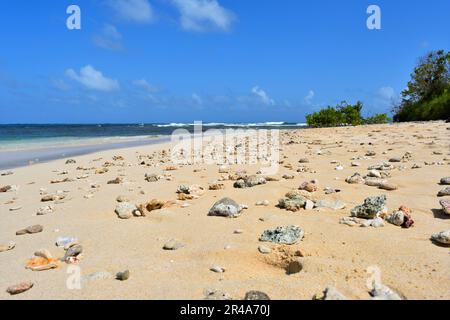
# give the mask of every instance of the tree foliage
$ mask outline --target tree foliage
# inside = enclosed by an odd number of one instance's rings
[[[394,121],[416,121],[450,119],[450,53],[443,50],[438,51],[433,51],[420,59],[418,64],[411,75],[411,80],[408,82],[407,87],[402,93],[402,99],[400,104],[394,108]]]

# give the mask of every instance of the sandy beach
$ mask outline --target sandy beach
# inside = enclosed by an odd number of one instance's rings
[[[13,249],[0,252],[0,299],[202,299],[215,293],[239,300],[250,290],[264,291],[271,299],[310,300],[331,285],[348,299],[371,299],[367,283],[374,268],[380,271],[381,282],[405,299],[450,299],[450,263],[449,248],[431,241],[431,235],[450,229],[450,215],[444,213],[439,202],[449,196],[437,197],[438,192],[447,186],[439,184],[442,178],[450,176],[450,123],[430,122],[318,129],[283,130],[280,135],[280,166],[278,172],[263,184],[245,188],[236,188],[236,171],[242,179],[257,174],[261,165],[232,165],[225,167],[215,164],[173,165],[170,158],[171,143],[99,151],[85,155],[55,160],[0,172],[0,187],[11,186],[9,191],[0,193],[0,246],[14,242]],[[354,207],[363,203],[366,198],[381,195],[387,196],[387,214],[395,213],[402,205],[408,207],[414,224],[407,229],[385,221],[383,227],[350,226],[342,223]],[[336,208],[328,207],[301,209],[295,212],[276,207],[285,194],[314,179],[314,192],[303,191],[303,195],[314,203],[323,200],[340,205]],[[299,226],[304,232],[304,237],[291,245],[259,241],[263,231],[290,225]],[[146,204],[155,199],[166,205],[151,212],[121,220],[115,212],[119,197],[134,205]],[[386,190],[360,183],[349,184],[346,179],[358,172],[363,177],[370,173],[368,168],[385,162],[391,168],[375,170],[393,187]],[[215,203],[226,196],[246,207],[237,218],[210,216],[208,212]],[[35,251],[46,249],[56,261],[56,268],[36,272],[26,268],[27,261],[33,258]],[[69,260],[58,261],[68,253],[55,245],[58,237],[75,237],[83,252]],[[28,281],[33,283],[32,289],[17,295],[9,295],[7,288]],[[77,269],[82,274],[81,288],[68,288],[68,280]],[[16,231],[41,224],[43,231],[16,236]],[[288,274],[289,265],[293,260],[301,263],[301,271]],[[116,273],[129,269],[130,278],[123,282],[116,279]],[[196,192],[176,194],[181,185],[193,186]],[[51,205],[50,213],[37,215],[38,209]],[[163,250],[173,238],[176,250]],[[218,190],[209,190],[210,184],[219,184]],[[53,196],[52,201],[41,202],[47,196]]]

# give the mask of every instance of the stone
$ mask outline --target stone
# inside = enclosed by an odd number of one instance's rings
[[[215,203],[209,211],[208,215],[211,216],[220,216],[224,217],[235,218],[240,216],[243,209],[243,207],[235,202],[235,201],[229,198],[224,198]]]
[[[261,176],[256,175],[252,175],[243,179],[239,179],[234,185],[235,188],[249,188],[254,187],[260,185],[266,184],[267,182],[266,178]]]
[[[269,248],[265,246],[262,245],[258,247],[258,251],[263,254],[267,254],[271,253],[272,250]]]
[[[145,174],[145,181],[150,182],[155,182],[159,181],[160,177],[156,174]]]
[[[123,178],[119,177],[118,177],[113,180],[108,181],[107,184],[111,185],[112,184],[121,184],[123,182]]]
[[[9,185],[5,186],[0,188],[0,193],[3,193],[11,191],[12,187]]]
[[[318,190],[318,188],[315,182],[311,181],[309,182],[305,182],[300,185],[299,190],[304,190],[310,192],[314,192]]]
[[[309,159],[305,158],[301,158],[299,161],[299,163],[309,163],[310,162]]]
[[[370,170],[367,176],[372,177],[379,178],[383,177],[381,175],[381,172],[377,170]]]
[[[54,259],[53,258],[50,252],[46,249],[41,249],[37,251],[33,254],[37,257],[41,257],[48,260]]]
[[[376,154],[376,152],[372,151],[367,151],[365,155],[365,156],[369,157],[377,155]]]
[[[389,162],[394,163],[402,162],[402,158],[400,157],[392,157],[394,158],[390,158],[389,161]]]
[[[342,190],[329,187],[327,187],[324,189],[324,193],[327,194],[327,195],[341,192],[341,191]]]
[[[266,301],[270,300],[270,298],[266,293],[259,291],[250,291],[246,293],[244,300],[248,300],[257,301],[257,300]]]
[[[116,279],[120,281],[124,281],[128,280],[130,276],[130,271],[128,270],[126,270],[122,272],[118,272],[116,275]]]
[[[267,200],[262,200],[264,201],[259,201],[254,204],[257,206],[269,206],[270,202]]]
[[[291,245],[303,239],[305,233],[300,227],[292,225],[287,226],[281,226],[276,228],[276,229],[264,231],[259,240],[265,242],[271,242],[281,244],[286,244]]]
[[[69,246],[78,242],[78,240],[74,237],[67,237],[61,236],[57,238],[55,243],[57,247],[71,247]]]
[[[320,200],[315,203],[315,208],[326,208],[334,210],[341,210],[345,208],[346,206],[346,205],[343,201],[339,200],[334,201],[328,200]]]
[[[45,195],[41,198],[41,202],[44,202],[57,201],[65,199],[66,196],[63,194],[52,194],[50,195]]]
[[[16,234],[17,235],[34,234],[39,233],[43,231],[43,226],[39,225],[33,225],[35,226],[30,226],[24,229],[17,231]]]
[[[371,225],[372,227],[377,228],[384,227],[385,225],[384,220],[381,218],[376,218],[372,220]]]
[[[387,212],[386,203],[387,199],[385,195],[380,195],[382,196],[370,197],[365,199],[363,204],[355,207],[351,211],[352,216],[365,219],[372,219],[377,217],[381,214]]]
[[[236,229],[236,231],[235,229],[233,233],[236,234],[242,234],[244,231],[241,229]]]
[[[450,196],[450,187],[447,187],[443,189],[438,192],[437,196],[440,197],[446,196]]]
[[[220,190],[221,190],[225,189],[225,185],[220,183],[211,183],[209,186],[209,190],[215,191]]]
[[[287,274],[290,275],[298,273],[302,271],[303,267],[303,265],[301,261],[297,259],[298,260],[291,261],[288,265],[286,269]]]
[[[345,218],[341,218],[339,222],[341,224],[345,224],[345,225],[353,227],[354,226],[361,225],[362,220],[358,218],[352,217],[343,217]]]
[[[184,245],[181,241],[180,241],[176,239],[171,239],[164,244],[163,249],[165,250],[172,251],[177,250],[185,246]]]
[[[295,178],[296,177],[292,174],[285,174],[281,177],[286,180],[291,180]]]
[[[5,245],[1,244],[0,245],[0,253],[3,252],[9,251],[14,249],[16,245],[16,244],[12,241]]]
[[[448,231],[443,231],[432,235],[431,238],[433,241],[439,244],[449,246],[450,244],[450,230],[446,230]]]
[[[66,252],[64,256],[63,261],[68,261],[70,258],[79,256],[83,251],[83,247],[82,246],[78,244],[73,244],[75,245],[70,246]]]
[[[232,297],[227,293],[217,290],[206,290],[204,300],[232,300]]]
[[[68,159],[65,163],[66,165],[71,164],[76,164],[76,160],[72,159]]]
[[[40,207],[37,211],[37,215],[39,216],[53,213],[55,210],[55,208],[53,206],[49,205],[48,206],[44,206]]]
[[[129,219],[134,215],[136,214],[136,211],[139,211],[137,207],[133,204],[128,202],[122,202],[117,205],[115,211],[119,218],[122,219]]]
[[[385,183],[387,183],[387,181],[383,179],[378,178],[366,177],[365,180],[365,185],[373,187],[380,187]]]
[[[440,183],[442,185],[450,185],[450,177],[443,177],[445,178],[441,178]]]
[[[396,211],[387,217],[386,220],[390,223],[397,226],[402,226],[404,222],[405,218],[405,213],[404,215],[403,211]]]
[[[308,201],[308,199],[300,195],[294,194],[290,194],[288,193],[286,198],[283,198],[279,200],[278,205],[279,208],[288,210],[289,211],[296,212],[300,210],[300,209],[304,209],[307,201]]]
[[[217,273],[224,273],[225,271],[225,269],[219,266],[214,266],[210,268],[210,271]]]
[[[449,200],[444,199],[440,201],[440,204],[442,208],[442,210],[445,214],[449,214],[450,216],[450,200]]]
[[[394,184],[388,182],[384,182],[379,185],[379,189],[385,190],[388,191],[393,191],[398,189],[398,186]]]
[[[358,162],[351,162],[351,166],[354,167],[358,167],[362,165]]]
[[[356,173],[351,176],[347,178],[346,179],[345,181],[350,184],[361,184],[365,183],[365,181],[363,177],[358,173]]]
[[[6,291],[11,295],[15,295],[23,293],[31,289],[34,285],[32,282],[28,281],[27,282],[23,282],[19,284],[8,287]]]
[[[306,200],[305,206],[305,210],[312,210],[314,208],[315,204],[314,202],[310,200]]]

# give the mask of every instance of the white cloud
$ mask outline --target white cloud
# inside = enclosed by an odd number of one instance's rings
[[[88,65],[80,69],[79,75],[75,70],[71,69],[66,70],[66,75],[71,79],[78,82],[88,89],[102,91],[112,91],[120,89],[119,81],[105,77],[102,73],[90,65]]]
[[[312,90],[310,90],[307,95],[304,99],[307,104],[311,104],[312,102],[312,100],[315,96],[315,92]]]
[[[119,17],[125,20],[134,22],[139,23],[147,23],[152,22],[155,18],[152,6],[147,0],[109,0],[108,3],[110,7],[114,10]]]
[[[211,27],[217,28],[226,32],[230,27],[234,19],[234,14],[230,11],[221,6],[217,0],[172,0],[172,2],[178,9],[181,15],[180,21],[183,28],[187,30],[196,31],[204,31]]]
[[[269,97],[267,93],[264,90],[260,89],[258,86],[254,86],[251,91],[253,95],[255,95],[263,104],[268,105],[275,105],[275,101]]]
[[[141,88],[151,94],[157,93],[161,91],[161,89],[154,85],[150,84],[147,80],[143,79],[139,79],[141,80],[137,80],[133,81],[133,85],[134,85]]]
[[[109,24],[105,24],[100,34],[93,37],[93,43],[97,46],[106,49],[116,51],[122,50],[123,48],[121,41],[122,40],[122,36],[115,26]]]

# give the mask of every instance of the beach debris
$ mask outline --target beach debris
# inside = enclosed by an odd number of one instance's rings
[[[14,249],[16,245],[14,241],[13,243],[12,241],[10,242],[9,243],[5,245],[6,244],[0,244],[0,253],[3,252],[9,251]]]
[[[69,246],[62,260],[66,262],[67,263],[71,263],[75,261],[77,261],[79,255],[83,252],[83,248],[80,244],[74,243],[70,245]]]
[[[243,207],[235,202],[235,201],[229,198],[223,198],[215,203],[209,211],[208,215],[211,216],[221,216],[226,217],[235,218],[240,216],[243,209]]]
[[[334,210],[341,210],[345,208],[346,206],[346,205],[343,201],[339,200],[331,201],[333,200],[320,200],[316,202],[315,201],[314,207],[317,208],[326,208]]]
[[[145,174],[145,181],[150,182],[156,182],[160,180],[160,178],[157,174],[151,173],[153,174]]]
[[[442,208],[442,210],[445,214],[449,214],[450,216],[450,200],[442,199],[444,200],[440,200],[440,204]]]
[[[266,178],[261,176],[256,175],[252,175],[242,179],[240,179],[235,182],[234,185],[235,188],[250,188],[258,185],[262,185],[267,183],[267,182]]]
[[[297,259],[290,262],[289,263],[286,269],[286,273],[289,275],[295,274],[301,272],[303,268],[303,266],[302,262],[298,259]]]
[[[184,247],[184,243],[176,239],[171,239],[165,243],[163,247],[164,250],[170,251],[174,251],[179,249],[183,247]]]
[[[26,281],[28,282],[23,282],[16,285],[15,285],[8,287],[6,291],[11,295],[15,295],[23,293],[31,289],[34,285],[31,281]]]
[[[323,291],[323,295],[320,297],[317,296],[317,295],[313,297],[313,300],[328,300],[333,301],[344,300],[348,300],[345,296],[334,287],[333,286],[329,286]]]
[[[68,161],[67,159],[65,163],[66,165],[71,164],[76,164],[76,160],[72,159],[68,159]]]
[[[210,268],[210,271],[217,273],[224,273],[226,270],[222,267],[218,266],[214,266]]]
[[[437,196],[440,197],[446,196],[450,196],[450,187],[447,187],[443,189],[438,192]]]
[[[116,207],[115,211],[119,218],[122,219],[129,219],[134,216],[140,216],[141,214],[139,210],[136,205],[133,204],[128,202],[120,202]]]
[[[120,281],[124,281],[128,280],[130,276],[130,271],[128,270],[124,270],[126,271],[118,272],[116,275],[116,279]]]
[[[305,233],[300,227],[293,225],[289,225],[287,226],[280,226],[272,230],[268,230],[264,231],[259,240],[265,242],[271,242],[281,244],[285,244],[290,245],[294,244],[299,241],[303,238]]]
[[[32,225],[34,226],[30,226],[24,229],[22,229],[16,232],[16,236],[17,235],[34,234],[39,233],[43,231],[43,226],[39,225]]]
[[[414,221],[411,216],[411,212],[410,209],[405,206],[401,206],[399,209],[386,217],[386,221],[397,226],[400,226],[404,228],[409,228],[414,225]]]
[[[55,210],[55,208],[53,206],[49,205],[45,206],[43,206],[38,209],[36,214],[39,216],[40,216],[53,213]]]
[[[450,177],[443,177],[442,179],[441,177],[440,184],[443,185],[450,185]]]
[[[263,245],[262,245],[258,247],[258,251],[263,254],[269,254],[272,250],[270,248]]]
[[[364,184],[365,182],[364,178],[358,173],[354,173],[352,176],[348,177],[345,181],[350,184]]]
[[[246,293],[245,296],[244,300],[257,301],[257,300],[266,301],[271,300],[269,296],[265,293],[261,291],[250,291]]]
[[[387,199],[385,195],[370,197],[365,199],[363,204],[355,207],[351,211],[352,217],[356,217],[366,219],[372,219],[378,217],[379,215],[387,212],[386,203]]]
[[[431,240],[439,244],[443,245],[450,246],[450,230],[446,230],[448,231],[443,231],[432,235],[431,238]]]
[[[44,249],[38,251],[34,254],[35,256],[26,262],[26,269],[29,269],[33,271],[44,271],[56,268],[59,266],[58,260],[53,258],[52,257],[48,250]]]
[[[78,242],[78,239],[74,237],[61,236],[57,238],[55,243],[57,247],[62,247],[67,248],[74,244]]]

